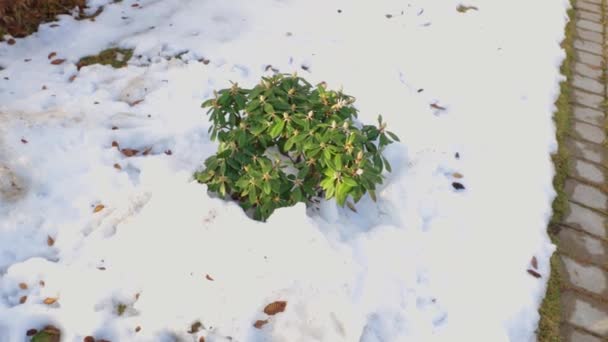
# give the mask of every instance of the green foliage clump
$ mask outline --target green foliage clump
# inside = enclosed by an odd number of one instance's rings
[[[376,185],[382,183],[384,169],[391,171],[391,166],[382,154],[384,147],[400,139],[394,134],[386,130],[386,123],[378,116],[378,126],[361,124],[355,121],[357,111],[353,104],[356,99],[339,91],[328,90],[323,82],[315,87],[296,75],[279,75],[264,77],[260,83],[251,89],[244,89],[235,84],[230,88],[215,92],[215,97],[204,102],[202,107],[208,108],[209,121],[213,122],[209,130],[212,140],[219,140],[219,147],[216,155],[209,157],[205,162],[205,169],[194,174],[197,180],[208,185],[209,191],[217,193],[224,198],[229,197],[236,201],[257,220],[265,221],[275,209],[294,205],[299,202],[309,203],[316,197],[335,198],[340,206],[348,205],[354,211],[354,205],[348,199],[358,202],[366,192],[375,200]]]

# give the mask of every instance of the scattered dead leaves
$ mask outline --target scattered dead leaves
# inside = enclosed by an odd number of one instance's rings
[[[263,311],[268,315],[274,315],[276,314],[284,311],[287,305],[287,301],[276,301],[274,302],[269,304],[265,307]]]

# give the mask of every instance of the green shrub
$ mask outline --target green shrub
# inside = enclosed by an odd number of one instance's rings
[[[209,191],[217,193],[224,198],[231,198],[236,201],[257,220],[265,221],[275,209],[294,205],[299,202],[308,203],[316,197],[335,198],[340,206],[348,205],[354,211],[354,205],[348,199],[358,202],[366,192],[375,200],[375,187],[383,181],[382,172],[384,168],[390,172],[392,167],[382,154],[383,148],[399,138],[386,129],[386,123],[378,116],[378,126],[362,125],[355,121],[358,112],[353,105],[355,99],[339,91],[328,90],[323,82],[314,88],[310,83],[294,74],[265,77],[252,89],[244,89],[235,84],[230,88],[215,92],[215,97],[204,102],[202,107],[209,108],[208,113],[212,125],[209,130],[212,140],[219,140],[219,147],[216,155],[209,157],[205,162],[205,170],[195,173],[195,178],[201,183],[207,184]]]

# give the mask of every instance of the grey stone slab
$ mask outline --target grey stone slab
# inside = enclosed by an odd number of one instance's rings
[[[566,293],[562,293],[562,304],[563,312],[566,322],[567,322],[582,329],[604,337],[608,336],[608,306],[590,298],[568,290]]]
[[[592,109],[587,107],[578,106],[574,105],[573,108],[573,114],[576,119],[585,122],[602,127],[604,126],[605,122],[605,117],[603,112],[596,109]]]
[[[606,242],[599,239],[564,226],[562,226],[558,234],[559,244],[560,251],[579,260],[583,260],[597,266],[604,267],[608,265],[608,255],[607,251],[608,245]],[[605,292],[606,288],[602,291]]]
[[[584,2],[592,4],[602,5],[602,0],[584,0]]]
[[[583,105],[595,109],[602,110],[602,107],[604,100],[603,96],[586,92],[582,90],[578,89],[573,89],[572,94],[572,100],[576,104]]]
[[[592,78],[596,80],[600,80],[603,74],[603,72],[602,67],[593,66],[577,62],[575,62],[574,65],[574,71],[580,75]]]
[[[605,89],[603,84],[596,80],[576,74],[572,77],[572,85],[575,87],[594,93],[598,94],[603,95]]]
[[[586,181],[600,185],[604,183],[606,178],[604,169],[600,167],[595,164],[578,159],[570,161],[570,170],[571,174],[577,177]]]
[[[572,202],[568,202],[568,210],[564,219],[564,223],[598,237],[603,238],[608,238],[608,219],[606,216]]]
[[[575,39],[574,41],[574,45],[575,49],[586,51],[594,54],[601,55],[602,55],[603,49],[602,45],[597,43],[585,40],[579,39]]]
[[[605,132],[602,128],[584,122],[576,121],[572,121],[572,134],[580,139],[594,143],[598,144],[602,144],[605,139]]]
[[[577,157],[582,158],[595,163],[602,164],[605,159],[606,161],[606,150],[601,147],[601,146],[582,141],[572,139],[568,138],[566,141],[566,146],[569,152],[573,155]]]
[[[591,12],[595,13],[600,14],[602,13],[601,6],[600,4],[591,3],[586,1],[578,0],[576,2],[574,7],[577,9],[582,9]]]
[[[599,23],[597,23],[584,19],[577,19],[575,25],[580,28],[585,29],[596,32],[601,33],[603,32],[603,25]]]
[[[605,295],[608,289],[608,279],[605,272],[600,268],[590,265],[584,265],[564,255],[559,255],[563,263],[565,272],[565,277],[569,284],[571,286],[585,290],[600,296]]]
[[[581,63],[584,63],[592,66],[601,68],[603,64],[603,60],[602,56],[594,54],[579,50],[575,50],[575,60]]]
[[[563,342],[602,342],[602,339],[584,332],[574,329],[571,325],[564,324],[561,328],[561,336]]]
[[[608,212],[608,196],[597,188],[575,181],[571,179],[568,179],[565,184],[565,191],[570,195],[570,199],[575,202],[594,209],[600,210],[604,212]]]
[[[596,13],[584,10],[580,9],[582,10],[577,10],[576,13],[577,18],[585,19],[594,22],[602,24],[602,16],[600,13]]]
[[[587,30],[579,28],[576,28],[576,33],[577,37],[598,43],[603,43],[603,37],[602,33]]]

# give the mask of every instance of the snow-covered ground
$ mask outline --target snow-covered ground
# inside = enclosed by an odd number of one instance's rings
[[[433,0],[332,1],[308,0],[205,1],[201,0],[125,0],[115,4],[108,0],[89,0],[90,11],[106,6],[94,22],[61,15],[58,25],[43,24],[38,32],[11,45],[0,43],[0,148],[0,341],[26,341],[25,331],[51,324],[61,328],[63,341],[80,341],[87,335],[114,341],[205,341],[532,341],[549,271],[548,259],[554,249],[545,232],[553,198],[551,153],[555,148],[552,116],[564,53],[559,47],[566,19],[567,0],[472,0],[462,4],[478,8],[457,12],[459,1]],[[208,121],[200,103],[233,80],[248,88],[269,72],[267,65],[287,73],[296,71],[314,84],[323,81],[356,97],[361,121],[372,123],[380,113],[403,141],[386,150],[393,169],[378,193],[378,203],[366,197],[357,205],[358,213],[337,207],[332,200],[309,210],[303,205],[278,210],[266,224],[250,220],[237,205],[208,196],[205,187],[192,181],[192,173],[217,149],[207,135]],[[78,59],[113,46],[135,49],[127,68],[117,69],[97,65],[76,69]],[[287,301],[286,310],[268,318],[262,309],[273,301]],[[151,151],[128,158],[111,145],[114,140],[123,148]],[[197,320],[204,325],[197,333],[188,332]],[[457,192],[451,183],[460,181],[466,188]],[[531,275],[535,258],[540,279]],[[270,318],[259,330],[252,324]]]

